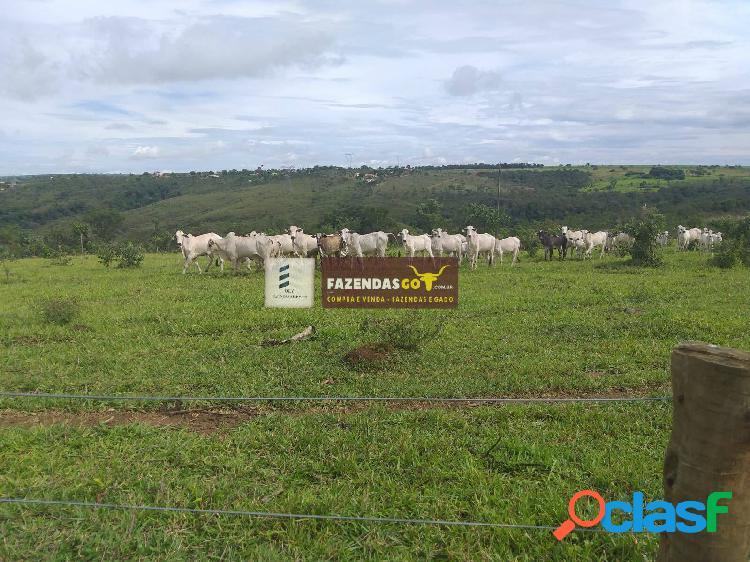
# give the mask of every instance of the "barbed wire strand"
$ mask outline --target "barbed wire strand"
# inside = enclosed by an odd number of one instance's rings
[[[246,517],[299,520],[320,520],[342,522],[382,523],[443,526],[458,527],[476,527],[510,529],[543,530],[552,531],[557,528],[553,526],[466,521],[387,517],[331,515],[321,514],[302,514],[294,513],[209,509],[178,507],[122,504],[90,502],[67,500],[51,500],[27,498],[9,498],[1,497],[0,503],[7,504],[77,507],[99,509],[143,511],[200,514],[242,516]],[[592,529],[578,528],[577,531],[588,532],[601,532],[601,529]]]
[[[360,396],[164,396],[142,395],[98,395],[61,393],[9,392],[0,392],[0,398],[26,398],[72,400],[117,401],[136,401],[183,402],[194,401],[217,402],[421,402],[444,403],[526,403],[623,402],[657,402],[672,401],[671,397],[664,396],[658,397],[637,396],[623,397],[462,397],[400,397],[390,396],[382,397]]]

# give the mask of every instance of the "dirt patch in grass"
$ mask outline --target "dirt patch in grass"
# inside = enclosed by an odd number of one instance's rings
[[[393,345],[386,343],[377,343],[373,344],[365,344],[350,351],[344,355],[344,362],[353,367],[362,367],[379,364],[386,360],[395,349]]]
[[[33,335],[28,336],[22,335],[11,337],[10,342],[12,345],[29,346],[41,345],[55,343],[65,343],[73,341],[73,337],[61,335],[49,337]]]
[[[205,435],[229,431],[255,418],[276,413],[292,416],[316,414],[327,414],[344,415],[357,413],[372,407],[383,407],[392,412],[429,410],[434,409],[463,409],[484,406],[500,407],[521,404],[517,402],[494,403],[477,401],[469,399],[452,402],[437,402],[428,400],[368,402],[346,402],[306,403],[278,406],[266,404],[236,408],[176,409],[165,409],[153,411],[122,410],[86,411],[46,410],[31,412],[15,410],[0,410],[0,429],[8,427],[22,427],[27,428],[57,424],[67,424],[77,427],[118,426],[138,423],[156,427],[184,429]],[[610,389],[595,394],[560,392],[552,392],[537,396],[506,396],[522,400],[526,398],[609,398],[646,397],[642,390]],[[665,386],[661,396],[669,396],[670,392]],[[552,408],[560,403],[551,402],[546,404]]]
[[[150,412],[121,410],[112,410],[92,412],[73,412],[57,410],[48,410],[36,412],[25,412],[5,410],[0,412],[0,428],[9,427],[23,427],[27,428],[57,424],[67,424],[77,427],[115,426],[139,423],[157,427],[177,427],[203,434],[209,434],[225,430],[229,430],[258,415],[257,409],[249,408],[225,410],[207,410],[197,409],[173,411],[167,410]]]

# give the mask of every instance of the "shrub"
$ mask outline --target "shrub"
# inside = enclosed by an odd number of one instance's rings
[[[140,267],[144,259],[144,252],[142,246],[128,241],[127,243],[121,244],[118,249],[118,256],[119,262],[117,266],[119,268],[133,268]]]
[[[376,336],[377,345],[411,351],[416,351],[426,341],[430,341],[441,332],[445,318],[441,317],[437,318],[433,315],[415,315],[410,313],[408,317],[388,316],[379,318],[369,317],[362,321],[359,330]]]
[[[46,322],[59,325],[65,325],[70,324],[79,313],[79,306],[76,300],[64,298],[58,298],[42,301],[39,305],[39,311],[42,317]]]
[[[12,272],[10,268],[10,262],[16,259],[16,257],[11,250],[4,246],[0,246],[0,263],[2,267],[4,275],[4,281],[7,285],[11,280]]]
[[[109,267],[117,257],[117,249],[113,244],[109,243],[103,243],[97,246],[97,255],[98,259],[105,267]]]
[[[532,229],[526,229],[519,234],[519,238],[521,241],[521,247],[526,250],[528,257],[533,258],[535,257],[541,245],[538,239],[536,232]]]
[[[726,241],[718,245],[715,249],[715,254],[711,260],[711,264],[723,269],[729,269],[735,266],[740,260],[740,252],[737,243]]]
[[[665,221],[663,215],[645,208],[639,217],[634,219],[626,225],[624,230],[634,238],[634,242],[628,250],[631,256],[633,264],[650,267],[656,267],[662,265],[661,248],[656,241],[657,235],[664,230]]]
[[[56,250],[49,251],[50,263],[52,265],[64,266],[72,264],[72,258],[60,245]]]
[[[710,263],[718,267],[728,269],[740,262],[746,266],[750,267],[750,218],[738,221],[725,221],[720,226],[725,230],[724,241],[715,247],[715,255],[711,258]]]
[[[140,245],[129,241],[118,244],[104,243],[99,245],[97,249],[97,256],[99,260],[105,267],[109,267],[115,262],[117,262],[117,268],[133,268],[140,267],[144,259],[144,248]]]

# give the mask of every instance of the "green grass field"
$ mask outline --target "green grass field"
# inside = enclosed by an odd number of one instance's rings
[[[706,255],[668,251],[663,269],[635,269],[616,257],[548,263],[525,257],[520,265],[460,271],[460,307],[454,311],[284,310],[263,309],[263,273],[182,275],[179,255],[149,255],[140,270],[107,270],[93,257],[75,258],[69,267],[38,258],[11,262],[9,282],[0,285],[0,390],[165,395],[396,396],[669,396],[669,352],[680,340],[696,340],[750,349],[750,273],[743,269],[724,271],[708,267]],[[478,406],[308,404],[228,406],[205,403],[78,402],[4,399],[0,404],[0,496],[261,511],[378,516],[557,525],[565,518],[568,498],[577,490],[592,487],[610,499],[623,499],[639,489],[652,498],[661,497],[661,464],[670,429],[669,403]],[[340,559],[645,560],[653,557],[658,541],[648,536],[575,533],[559,544],[546,530],[476,529],[387,524],[265,520],[236,517],[0,505],[0,559]],[[384,317],[426,334],[437,321],[443,329],[413,352],[400,350],[379,363],[351,369],[342,356],[376,337],[361,328],[369,316]],[[40,304],[51,298],[74,298],[80,305],[79,317],[62,326],[46,322],[39,313]],[[289,337],[311,323],[317,330],[316,338],[287,346],[263,347],[263,339]]]

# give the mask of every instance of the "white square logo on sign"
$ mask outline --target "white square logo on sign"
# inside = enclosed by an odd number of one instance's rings
[[[265,262],[265,307],[292,308],[309,308],[313,306],[314,300],[314,280],[315,258],[267,258]]]

